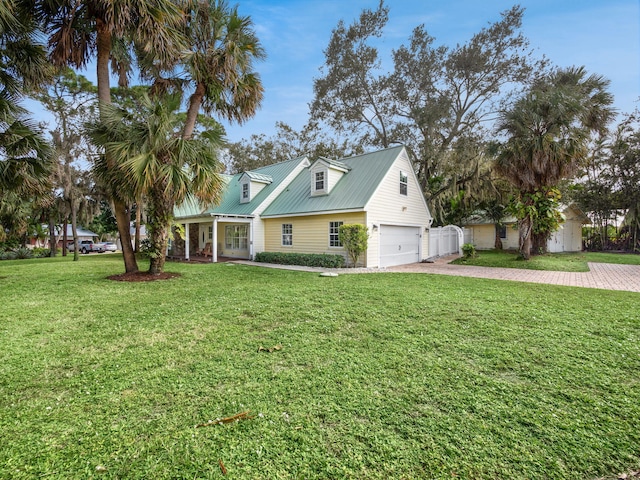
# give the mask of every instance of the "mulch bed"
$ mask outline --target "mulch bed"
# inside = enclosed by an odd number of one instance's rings
[[[152,274],[148,272],[137,272],[132,272],[113,275],[106,278],[116,281],[129,282],[145,282],[152,281],[167,280],[173,278],[179,277],[180,273],[164,272],[157,274]]]

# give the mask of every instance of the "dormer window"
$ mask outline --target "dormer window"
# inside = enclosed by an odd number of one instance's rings
[[[250,171],[248,172],[244,172],[239,179],[240,185],[240,191],[239,195],[240,199],[240,203],[246,203],[250,202],[268,185],[272,183],[272,179],[270,176]]]
[[[320,172],[315,172],[315,191],[318,192],[322,191],[323,193],[325,190],[325,172],[323,171],[318,171]]]
[[[408,175],[404,172],[400,171],[400,194],[406,196],[408,193]]]
[[[319,158],[310,166],[311,196],[318,196],[329,195],[342,176],[347,173],[350,169],[347,165],[340,162],[323,158]]]

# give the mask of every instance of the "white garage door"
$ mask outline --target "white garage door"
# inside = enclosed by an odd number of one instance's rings
[[[414,227],[381,225],[380,240],[380,266],[383,267],[413,263],[420,261],[420,227]]]

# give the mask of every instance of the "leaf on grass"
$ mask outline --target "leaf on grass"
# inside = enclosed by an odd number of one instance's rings
[[[282,349],[282,346],[279,344],[269,348],[262,347],[264,346],[259,346],[258,350],[256,351],[260,352],[264,352],[273,353],[274,351],[278,351]]]
[[[250,411],[245,411],[229,417],[222,418],[218,418],[215,420],[210,420],[207,422],[196,425],[196,428],[205,427],[203,426],[221,425],[230,423],[246,419],[251,419],[256,417],[250,415]]]
[[[218,461],[221,471],[223,475],[227,475],[227,470],[224,464],[220,458]]]

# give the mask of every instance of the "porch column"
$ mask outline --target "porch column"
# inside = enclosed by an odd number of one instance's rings
[[[212,242],[212,262],[216,263],[218,261],[217,258],[218,253],[217,252],[217,226],[218,218],[214,216],[213,221]]]
[[[185,260],[189,260],[190,258],[189,249],[190,251],[190,241],[189,228],[190,224],[189,223],[185,223]]]
[[[249,248],[250,260],[254,261],[254,219],[252,218],[250,219],[249,228],[249,236],[248,240],[249,244]]]

